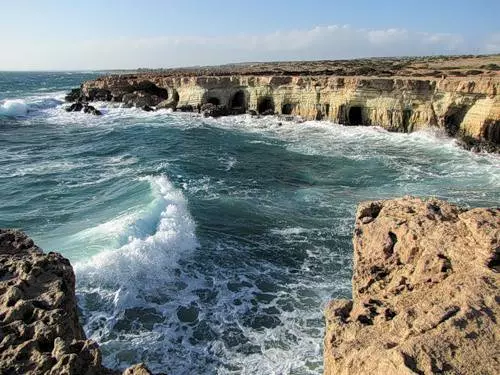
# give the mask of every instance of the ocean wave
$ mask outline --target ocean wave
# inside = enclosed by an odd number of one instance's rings
[[[28,106],[24,100],[18,99],[14,99],[12,100],[7,100],[3,101],[0,105],[0,116],[9,117],[25,117],[28,113]]]
[[[104,250],[86,261],[78,262],[75,267],[82,289],[95,288],[104,291],[104,295],[112,293],[114,311],[142,304],[144,295],[159,286],[164,278],[168,278],[180,257],[190,253],[199,246],[195,233],[195,224],[189,213],[186,200],[179,189],[175,188],[165,175],[155,177],[146,177],[142,179],[150,184],[151,192],[153,199],[146,209],[135,213],[128,213],[84,232],[79,235],[87,238],[98,237],[108,239],[108,245],[116,247]]]
[[[62,92],[54,92],[46,95],[38,95],[28,96],[22,99],[7,99],[0,102],[0,116],[15,118],[24,117],[28,116],[29,114],[57,107],[63,103],[64,93]]]

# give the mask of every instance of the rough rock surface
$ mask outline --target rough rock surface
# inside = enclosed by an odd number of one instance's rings
[[[500,310],[500,209],[463,209],[443,201],[435,200],[424,201],[408,197],[394,200],[362,203],[357,210],[354,244],[353,300],[338,300],[330,302],[325,313],[327,326],[324,351],[325,374],[497,374],[500,367],[500,332],[499,328]]]
[[[59,254],[51,252],[45,255],[26,235],[17,231],[0,229],[0,374],[103,374],[120,374],[118,372],[104,368],[101,364],[101,354],[97,344],[91,340],[87,340],[78,319],[75,292],[75,276],[68,260]],[[142,375],[149,373],[144,366],[135,366],[123,372],[129,375],[135,374]]]

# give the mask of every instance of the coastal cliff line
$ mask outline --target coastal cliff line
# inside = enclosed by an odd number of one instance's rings
[[[498,64],[480,65],[481,70],[467,69],[476,66],[481,59],[468,58],[440,60],[419,58],[408,62],[397,60],[363,60],[348,62],[344,61],[322,62],[329,68],[319,69],[317,63],[283,63],[285,67],[271,63],[227,68],[221,67],[193,70],[185,69],[108,75],[83,83],[80,89],[69,96],[69,100],[111,101],[152,110],[156,108],[168,108],[186,111],[200,110],[210,116],[247,113],[264,115],[273,114],[288,116],[299,116],[306,120],[326,120],[345,125],[367,125],[380,126],[390,131],[410,132],[427,128],[438,128],[453,136],[468,140],[488,142],[494,145],[500,145],[500,77]],[[494,56],[489,60],[500,63],[500,56]],[[445,64],[457,67],[453,71]]]

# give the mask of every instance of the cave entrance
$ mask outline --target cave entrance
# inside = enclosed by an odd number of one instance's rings
[[[444,126],[446,133],[450,136],[454,136],[458,133],[461,124],[467,112],[467,107],[462,106],[460,107],[455,107],[448,109],[448,110],[444,117]]]
[[[244,92],[240,90],[241,91],[237,91],[232,98],[230,104],[231,109],[244,109],[245,107],[245,94]]]
[[[412,110],[410,109],[406,109],[404,110],[403,111],[402,125],[403,127],[405,132],[408,132],[410,127],[410,121],[412,114]]]
[[[354,106],[349,109],[348,116],[348,121],[349,125],[362,125],[363,123],[362,108],[359,106]]]
[[[289,103],[287,103],[282,105],[281,113],[284,115],[291,115],[293,110],[293,105]]]
[[[220,105],[220,99],[216,97],[210,97],[209,99],[208,97],[207,103],[209,103],[217,106]]]
[[[168,90],[164,88],[158,86],[152,82],[150,81],[141,81],[134,85],[132,85],[131,92],[136,91],[142,91],[150,95],[155,95],[164,100],[168,99],[169,95],[168,94]]]
[[[488,141],[492,142],[496,144],[500,144],[500,121],[496,121],[488,124],[485,128],[483,133],[483,137]]]
[[[270,97],[264,97],[259,100],[257,108],[259,114],[273,114],[274,112],[274,103],[272,98]]]
[[[179,95],[177,91],[178,90],[173,90],[172,95],[172,100],[177,103],[178,101],[179,103]]]

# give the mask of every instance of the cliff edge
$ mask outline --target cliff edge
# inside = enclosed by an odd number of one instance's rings
[[[0,374],[54,374],[116,375],[121,373],[103,367],[101,363],[101,355],[98,345],[91,340],[87,340],[78,319],[75,291],[75,276],[69,261],[59,254],[51,252],[45,255],[25,234],[17,231],[0,229]],[[142,365],[136,365],[126,370],[123,374],[130,375],[149,375],[149,371]]]
[[[324,361],[326,374],[497,374],[500,367],[500,339],[499,334],[500,304],[500,209],[463,209],[443,201],[435,200],[424,201],[416,198],[403,198],[394,200],[362,203],[357,209],[354,242],[353,300],[336,300],[327,305]]]
[[[246,113],[262,115],[274,114],[300,117],[307,120],[326,120],[345,125],[368,126],[380,126],[390,131],[409,132],[430,128],[441,129],[449,135],[463,139],[463,146],[472,148],[479,143],[486,151],[500,151],[500,55],[486,56],[425,57],[417,58],[345,60],[341,61],[289,62],[229,65],[217,67],[174,69],[109,75],[85,82],[67,96],[68,101],[112,101],[126,107],[138,107],[150,111],[163,108],[182,111],[197,111],[213,117]],[[76,104],[68,111],[91,108]]]

